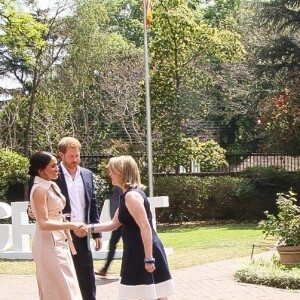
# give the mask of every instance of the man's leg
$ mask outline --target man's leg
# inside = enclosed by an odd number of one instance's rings
[[[94,269],[92,253],[87,246],[88,241],[86,239],[88,238],[79,238],[73,235],[73,240],[75,248],[76,248],[77,254],[72,256],[80,288],[82,295],[83,300],[96,300],[96,286]]]
[[[109,243],[109,250],[107,258],[105,265],[100,271],[95,274],[98,274],[104,276],[105,276],[114,257],[114,256],[116,249],[117,243],[120,241],[122,229],[120,225],[120,227],[113,231],[112,232],[111,237]]]

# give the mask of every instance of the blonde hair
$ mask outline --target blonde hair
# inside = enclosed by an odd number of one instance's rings
[[[121,183],[125,185],[126,187],[137,188],[145,189],[146,188],[140,181],[140,174],[137,163],[136,162],[133,158],[133,157],[128,155],[124,155],[122,156],[114,157],[110,159],[106,167],[113,172],[114,172],[120,175],[120,179]]]
[[[65,137],[61,139],[58,144],[58,148],[59,152],[66,153],[68,148],[78,148],[80,152],[81,148],[81,145],[79,141],[75,138],[73,137]]]

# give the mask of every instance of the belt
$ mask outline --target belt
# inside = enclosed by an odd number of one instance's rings
[[[76,255],[77,253],[77,252],[73,243],[72,237],[70,231],[71,230],[64,230],[65,233],[67,237],[68,244],[70,248],[70,252],[71,250],[72,255]],[[66,219],[71,217],[71,214],[61,214],[62,218],[63,218],[63,222],[70,222]]]

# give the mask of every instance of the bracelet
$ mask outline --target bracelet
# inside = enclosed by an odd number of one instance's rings
[[[149,259],[145,258],[144,261],[144,263],[149,264],[155,264],[155,258],[151,258]]]
[[[91,224],[90,230],[91,231],[89,232],[93,234],[95,230],[94,225],[95,224]]]

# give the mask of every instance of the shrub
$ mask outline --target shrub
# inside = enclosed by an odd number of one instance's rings
[[[256,188],[262,190],[262,189],[267,190],[267,192],[273,191],[276,195],[275,189],[276,191],[279,187],[284,193],[284,190],[288,191],[290,186],[291,180],[293,174],[288,172],[284,169],[279,167],[274,166],[264,167],[258,166],[256,167],[247,168],[247,169],[241,173],[241,176],[250,179],[255,184]]]
[[[158,209],[157,214],[158,221],[163,222],[177,222],[203,220],[215,218],[216,219],[228,219],[235,218],[238,211],[238,199],[237,188],[244,179],[229,177],[205,177],[201,178],[193,176],[168,176],[164,177],[155,177],[154,190],[155,195],[160,196],[164,195],[169,196],[169,208]]]
[[[0,194],[1,200],[5,200],[5,197],[8,190],[9,186],[18,183],[25,183],[29,180],[28,170],[29,166],[29,162],[27,158],[17,153],[7,149],[0,149]]]
[[[157,209],[157,220],[160,222],[171,222],[194,221],[212,219],[224,219],[249,220],[254,221],[261,220],[264,216],[264,211],[277,212],[276,201],[277,193],[289,191],[292,186],[293,191],[300,191],[300,172],[291,173],[276,167],[255,167],[248,169],[237,177],[223,176],[209,176],[201,177],[185,175],[171,175],[155,176],[154,183],[154,194],[157,196],[169,196],[170,208]],[[143,182],[148,182],[144,178]]]
[[[99,175],[98,174],[94,174],[93,177],[95,192],[97,203],[100,211],[102,208],[105,200],[108,199],[110,190],[110,185],[105,178],[103,178]]]
[[[279,245],[290,246],[300,246],[300,207],[295,204],[296,202],[295,194],[291,191],[287,194],[279,193],[278,196],[277,203],[279,212],[277,216],[270,214],[267,210],[265,213],[267,219],[260,222],[259,225],[266,237],[271,236],[277,238]]]
[[[153,145],[154,150],[153,165],[155,172],[173,173],[175,172],[179,173],[179,166],[183,166],[187,170],[189,170],[191,165],[191,161],[195,161],[202,171],[211,171],[219,167],[228,165],[225,156],[226,151],[213,140],[201,143],[198,138],[188,138],[183,135],[179,135],[177,138],[169,137],[166,139],[159,139],[154,142]],[[177,148],[177,152],[173,150]]]
[[[239,282],[256,284],[260,285],[264,285],[272,287],[288,289],[300,289],[300,265],[291,267],[282,265],[279,260],[277,256],[273,256],[271,259],[267,260],[260,259],[252,260],[248,263],[241,266],[237,271],[234,276],[235,280]]]
[[[278,192],[279,193],[286,193],[291,189],[295,192],[299,191],[300,185],[300,172],[291,173],[282,168],[274,166],[268,167],[252,167],[247,169],[241,173],[241,177],[249,179],[249,183],[253,184],[256,192],[256,196],[260,199],[262,206],[262,211],[268,210],[270,213],[274,213],[278,212],[276,202]]]

